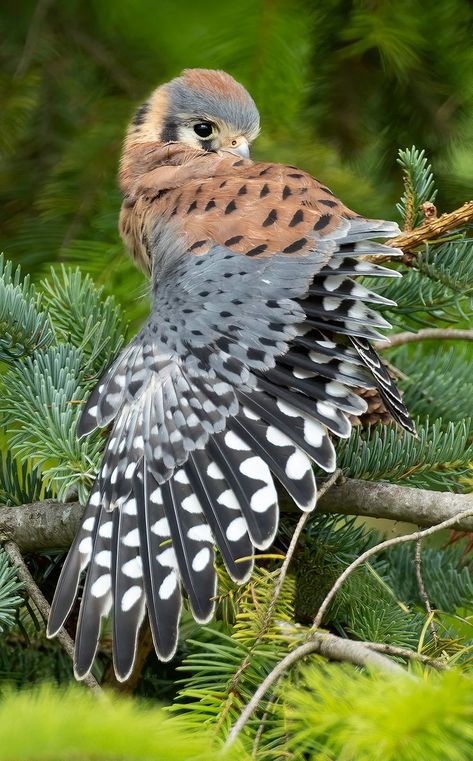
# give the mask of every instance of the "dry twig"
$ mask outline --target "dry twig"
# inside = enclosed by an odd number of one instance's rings
[[[453,230],[459,229],[473,221],[473,201],[469,201],[459,208],[449,213],[443,214],[437,219],[428,219],[413,230],[404,232],[389,241],[389,244],[395,247],[400,248],[407,254],[411,253],[417,248],[424,243],[438,238]]]
[[[338,578],[324,599],[314,620],[312,630],[319,628],[329,605],[349,575],[367,560],[376,554],[390,547],[400,544],[413,541],[417,541],[433,534],[441,530],[452,527],[458,520],[459,516],[454,516],[430,528],[384,541],[369,549],[352,562]],[[463,512],[462,517],[473,516],[473,507]]]
[[[473,520],[467,511],[473,506],[473,495],[432,491],[388,483],[374,482],[357,479],[340,480],[318,498],[317,512],[323,514],[334,514],[355,515],[408,522],[425,527],[432,526],[455,516],[457,520],[454,526],[458,530],[473,531]],[[59,503],[52,500],[45,500],[33,504],[17,506],[2,506],[0,513],[0,537],[13,540],[22,551],[45,549],[60,549],[69,547],[80,523],[85,508],[78,503]],[[297,509],[291,501],[282,499],[282,510],[293,511]]]
[[[13,541],[10,540],[4,543],[4,548],[16,570],[18,576],[25,586],[26,591],[44,620],[46,622],[49,616],[50,607],[48,602],[35,582],[29,570],[26,565],[18,547]],[[58,633],[57,637],[64,650],[73,661],[74,658],[74,642],[63,627]],[[91,673],[83,681],[89,688],[100,690],[100,686]]]
[[[261,700],[272,685],[295,663],[311,653],[318,653],[328,659],[351,663],[358,666],[372,667],[385,672],[406,675],[406,671],[397,663],[367,647],[362,643],[344,639],[328,633],[314,633],[310,640],[302,644],[283,658],[261,683],[251,699],[245,707],[229,733],[224,748],[227,749],[231,746],[258,706]]]
[[[422,574],[422,565],[421,550],[422,540],[418,539],[416,542],[415,553],[415,563],[416,577],[420,595],[425,607],[427,615],[430,621],[430,627],[433,639],[436,644],[438,643],[438,636],[437,631],[433,617],[433,613],[429,598],[426,589]]]
[[[382,350],[388,349],[411,343],[426,340],[462,340],[473,341],[473,330],[450,329],[434,328],[422,329],[416,332],[407,331],[392,335],[388,340],[376,342],[376,350]]]

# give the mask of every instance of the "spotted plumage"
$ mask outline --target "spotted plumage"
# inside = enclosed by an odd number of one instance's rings
[[[350,436],[350,417],[363,415],[367,407],[361,392],[375,388],[395,420],[410,431],[414,430],[397,388],[370,343],[390,325],[376,309],[394,304],[358,283],[357,275],[396,277],[397,273],[363,258],[398,254],[397,250],[376,241],[397,235],[395,223],[366,219],[346,208],[324,185],[294,166],[252,162],[248,147],[260,129],[256,106],[244,88],[223,72],[188,70],[181,77],[157,89],[137,112],[127,134],[119,175],[123,199],[119,230],[133,258],[151,277],[153,306],[146,324],[100,379],[82,413],[77,433],[85,436],[97,427],[110,428],[105,452],[80,529],[63,568],[52,606],[48,634],[58,632],[72,607],[83,571],[87,569],[76,636],[75,671],[79,679],[89,672],[96,653],[102,620],[112,612],[114,666],[118,679],[126,679],[133,669],[139,628],[147,612],[158,658],[170,659],[176,650],[183,592],[197,621],[206,622],[213,615],[216,586],[215,550],[217,546],[230,576],[240,584],[252,575],[254,548],[266,549],[274,539],[278,523],[277,479],[303,511],[315,508],[317,492],[312,463],[331,473],[337,464],[333,438]]]

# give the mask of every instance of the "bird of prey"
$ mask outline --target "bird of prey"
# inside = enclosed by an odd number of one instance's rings
[[[398,272],[370,261],[378,255],[391,257],[401,252],[377,241],[398,235],[396,223],[365,218],[345,207],[328,188],[298,167],[251,160],[248,148],[259,132],[259,112],[247,91],[224,71],[192,69],[154,91],[137,112],[127,132],[120,168],[120,184],[123,196],[119,230],[130,253],[151,277],[152,309],[144,326],[103,375],[82,412],[77,432],[81,437],[102,426],[109,431],[102,462],[79,530],[63,568],[52,605],[48,633],[55,636],[74,604],[82,572],[86,569],[75,642],[75,675],[82,679],[90,670],[97,650],[102,619],[112,611],[113,660],[117,679],[126,680],[133,669],[139,628],[147,611],[157,657],[166,661],[175,654],[183,593],[197,622],[208,622],[213,613],[216,593],[215,545],[232,579],[241,584],[250,578],[255,551],[273,543],[278,523],[277,479],[303,512],[315,509],[317,494],[312,463],[330,474],[337,464],[332,437],[350,437],[350,418],[367,409],[359,389],[376,388],[393,418],[408,431],[414,430],[397,388],[370,342],[382,336],[377,329],[391,327],[375,308],[395,304],[363,286],[356,276],[397,277]]]

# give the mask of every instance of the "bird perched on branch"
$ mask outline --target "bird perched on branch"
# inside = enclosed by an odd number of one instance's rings
[[[50,613],[49,636],[56,634],[72,609],[82,571],[88,568],[82,595],[75,646],[75,674],[81,679],[89,672],[97,649],[102,619],[112,610],[114,667],[119,680],[127,679],[133,668],[138,632],[147,610],[156,653],[164,661],[175,654],[183,591],[196,621],[207,622],[213,614],[216,589],[214,546],[218,548],[231,578],[243,584],[252,572],[254,548],[265,549],[272,543],[278,526],[277,479],[303,511],[314,510],[317,495],[312,463],[331,473],[337,464],[331,436],[350,436],[349,416],[362,414],[367,406],[355,389],[376,387],[395,421],[411,432],[413,427],[396,387],[370,343],[388,323],[372,306],[394,305],[353,279],[360,275],[396,277],[398,273],[364,259],[402,253],[372,239],[394,237],[399,231],[395,223],[364,218],[346,208],[328,189],[304,171],[292,166],[251,161],[248,148],[259,132],[259,112],[247,91],[224,71],[187,69],[180,77],[158,88],[137,112],[127,133],[119,172],[123,200],[119,230],[131,254],[151,277],[153,304],[148,321],[101,378],[84,409],[77,429],[80,437],[99,427],[110,427],[103,459],[81,526],[63,568]]]

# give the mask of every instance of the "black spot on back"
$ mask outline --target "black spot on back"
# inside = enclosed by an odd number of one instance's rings
[[[199,240],[194,243],[189,247],[189,251],[193,251],[201,247],[206,244],[206,240]]]
[[[317,202],[324,205],[328,207],[335,207],[338,205],[336,201],[334,201],[327,199],[321,199]]]
[[[247,187],[246,185],[242,185],[239,190],[237,195],[239,195],[239,196],[247,194]]]
[[[283,249],[283,253],[294,253],[302,249],[307,243],[307,239],[306,238],[302,238],[297,240],[285,248]]]
[[[230,246],[234,245],[238,243],[243,239],[243,235],[237,235],[225,241],[225,246]]]
[[[246,255],[250,257],[256,256],[264,252],[267,248],[267,244],[261,244],[248,251]]]
[[[289,173],[288,176],[289,177],[296,179],[299,179],[303,177],[304,175],[301,173]]]
[[[299,224],[303,221],[304,217],[303,211],[300,209],[295,212],[289,224],[290,227],[293,227]]]
[[[332,218],[330,214],[323,214],[319,219],[314,225],[313,229],[316,231],[319,231],[323,229],[330,223],[331,219]]]
[[[197,202],[194,200],[190,205],[187,211],[187,213],[191,213],[193,211],[197,208]]]
[[[212,208],[216,207],[216,203],[215,200],[211,199],[211,201],[210,199],[205,207],[205,211],[209,211]]]
[[[285,184],[282,195],[282,199],[284,200],[291,195],[292,195],[292,191],[290,187],[286,185]]]
[[[269,194],[270,190],[268,185],[266,182],[260,192],[260,198],[262,198]]]
[[[237,209],[236,204],[234,200],[231,200],[226,207],[224,212],[226,215],[231,213]]]
[[[265,227],[269,226],[275,223],[277,219],[277,211],[276,209],[272,209],[269,213],[265,220],[263,221],[262,226]]]

